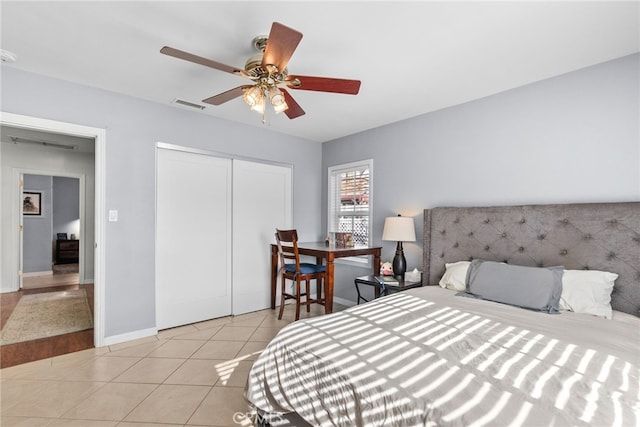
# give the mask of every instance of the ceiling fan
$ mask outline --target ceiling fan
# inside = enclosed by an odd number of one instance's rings
[[[358,94],[361,82],[356,80],[296,75],[289,75],[287,65],[295,50],[302,38],[302,33],[277,22],[273,22],[269,35],[255,37],[252,44],[259,52],[247,59],[244,69],[231,66],[170,47],[165,46],[159,51],[164,54],[250,79],[252,83],[234,88],[203,100],[203,102],[214,105],[219,105],[241,96],[251,109],[261,114],[263,123],[265,119],[265,105],[268,100],[277,113],[284,112],[290,120],[305,115],[304,111],[285,88],[299,90],[305,90],[349,94],[354,95]]]

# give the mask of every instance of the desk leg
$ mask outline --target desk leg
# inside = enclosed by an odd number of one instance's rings
[[[278,258],[277,248],[272,245],[271,256],[271,309],[276,309],[277,278]]]
[[[325,300],[325,314],[330,314],[333,310],[333,301],[334,279],[334,259],[331,253],[327,259],[326,268],[326,278],[324,282]]]

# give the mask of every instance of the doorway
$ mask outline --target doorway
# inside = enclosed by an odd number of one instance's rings
[[[93,318],[94,325],[93,342],[96,347],[102,347],[105,341],[104,306],[105,293],[104,288],[104,269],[105,263],[103,246],[105,230],[104,206],[105,188],[105,164],[106,152],[105,147],[106,133],[104,129],[3,112],[0,116],[0,126],[28,131],[41,132],[57,136],[63,135],[70,138],[91,139],[94,143],[93,163],[93,180],[87,180],[87,188],[92,189],[92,197],[86,199],[86,208],[92,212],[88,216],[93,229],[89,237],[88,232],[85,240],[88,242],[84,251],[86,272],[87,277],[92,276],[94,285]],[[15,184],[17,171],[12,167],[4,168],[0,180],[4,196],[1,204],[6,220],[0,228],[0,260],[1,292],[19,291],[18,267],[19,263],[19,237],[18,226],[20,221],[18,210],[12,209],[13,201],[19,199],[18,188]],[[0,153],[0,158],[5,165],[5,155]],[[91,254],[91,260],[87,255]]]
[[[84,268],[85,260],[93,261],[93,253],[85,257],[83,238],[93,238],[93,226],[85,227],[88,218],[93,219],[93,205],[89,210],[85,205],[86,198],[93,200],[93,186],[86,191],[86,181],[94,182],[94,140],[2,125],[2,155],[3,185],[11,184],[12,189],[3,195],[3,200],[19,220],[17,245],[10,253],[18,255],[18,269],[10,274],[18,281],[18,290],[0,294],[3,309],[1,344],[2,368],[18,364],[94,347],[93,317],[91,313],[93,304],[93,268]],[[5,171],[12,173],[7,178]],[[28,322],[22,320],[26,315]]]
[[[84,258],[80,247],[86,247],[86,243],[82,241],[85,218],[80,215],[86,211],[83,198],[85,180],[83,175],[73,176],[22,174],[22,202],[23,212],[22,217],[23,225],[21,249],[22,253],[20,269],[22,273],[21,289],[33,289],[80,284],[88,282],[84,274]],[[32,197],[38,205],[32,205],[32,212],[28,212],[29,203],[33,204]]]

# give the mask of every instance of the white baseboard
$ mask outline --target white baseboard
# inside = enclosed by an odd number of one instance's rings
[[[348,307],[355,306],[356,304],[356,302],[342,298],[334,296],[334,303],[336,303],[336,302],[340,304]]]
[[[53,275],[53,271],[51,270],[47,271],[31,272],[21,274],[24,277],[31,277],[44,276]]]
[[[103,346],[115,345],[121,343],[138,339],[146,338],[152,336],[157,335],[158,331],[157,328],[149,328],[118,335],[105,337],[103,341]]]

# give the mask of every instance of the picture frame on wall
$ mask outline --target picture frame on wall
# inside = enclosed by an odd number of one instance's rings
[[[41,202],[42,202],[42,192],[29,192],[25,191],[23,194],[23,215],[28,216],[41,216],[42,214]]]

